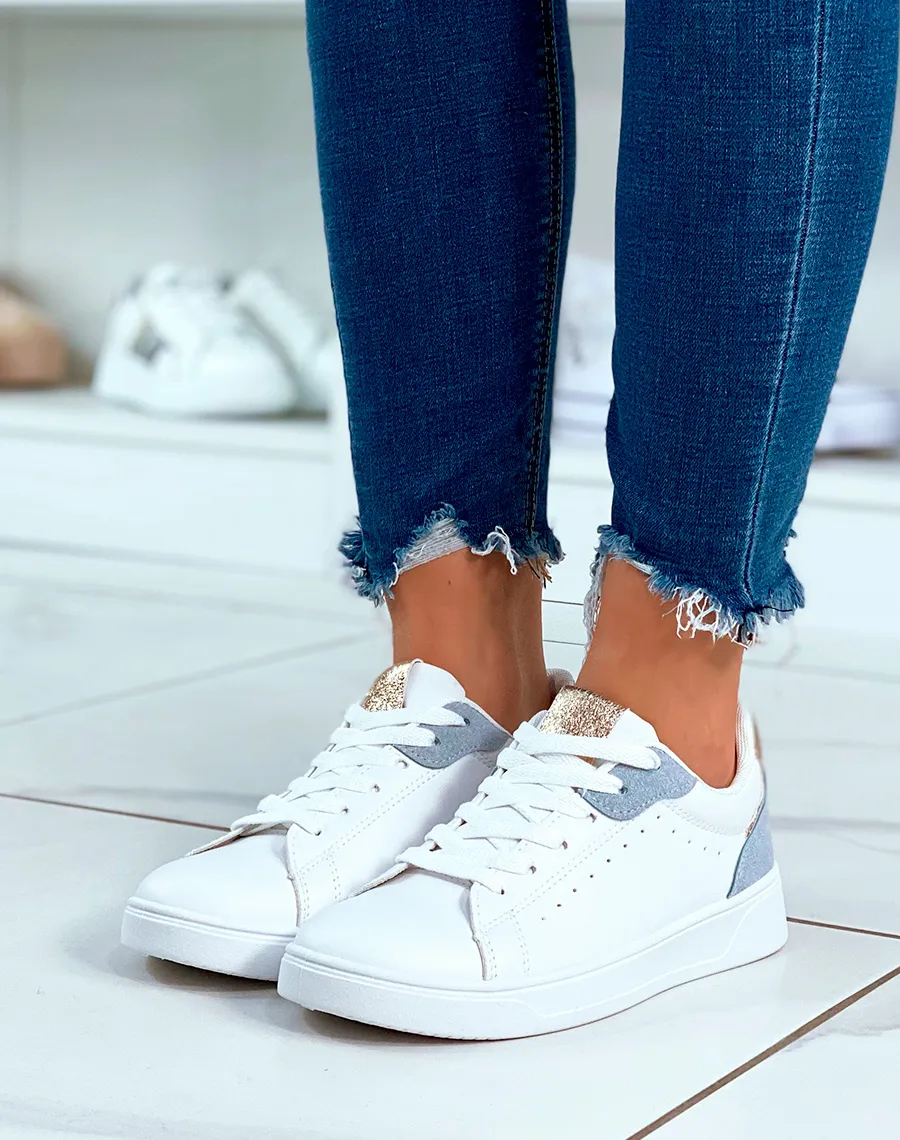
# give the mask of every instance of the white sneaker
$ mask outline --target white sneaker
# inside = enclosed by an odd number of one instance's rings
[[[900,399],[897,392],[870,386],[847,384],[839,380],[832,390],[822,428],[816,444],[816,453],[820,455],[832,452],[876,452],[895,449],[900,445]]]
[[[552,431],[555,441],[568,446],[596,448],[603,445],[613,386],[611,355],[615,328],[614,272],[612,264],[570,254],[567,264],[560,313],[557,356],[555,369]]]
[[[468,698],[451,674],[418,661],[391,667],[379,676],[361,705],[352,706],[324,752],[316,756],[308,773],[294,781],[285,793],[264,798],[254,813],[237,821],[227,835],[149,874],[126,904],[121,941],[145,954],[213,971],[274,981],[283,952],[299,926],[323,908],[348,896],[385,871],[405,845],[419,843],[432,826],[451,817],[458,804],[473,794],[510,736]]]
[[[765,807],[764,780],[749,719],[743,714],[738,729],[736,778],[728,789],[717,790],[703,783],[660,743],[652,727],[634,714],[579,688],[565,688],[548,711],[522,726],[473,800],[459,809],[452,823],[435,827],[422,846],[405,851],[397,865],[366,891],[305,923],[283,957],[278,992],[306,1007],[364,1022],[425,1035],[466,1039],[497,1039],[532,1035],[579,1025],[621,1010],[670,987],[767,956],[785,944],[787,923]]]
[[[152,414],[193,417],[234,417],[283,415],[296,409],[299,395],[287,366],[254,326],[228,302],[220,284],[211,276],[190,273],[176,265],[161,265],[150,271],[114,307],[95,372],[93,390],[99,396]]]
[[[231,285],[228,292],[230,303],[249,318],[282,356],[293,376],[297,394],[297,409],[304,412],[322,413],[329,409],[336,386],[344,381],[337,335],[326,336],[316,321],[281,285],[271,274],[253,268],[240,274]]]

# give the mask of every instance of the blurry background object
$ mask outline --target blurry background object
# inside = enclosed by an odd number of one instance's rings
[[[9,286],[0,284],[0,386],[16,387],[47,386],[61,383],[65,379],[67,364],[67,349],[61,333],[45,315]]]
[[[114,308],[96,367],[93,389],[98,396],[144,411],[162,415],[244,417],[283,415],[297,408],[296,388],[283,360],[234,304],[214,276],[170,264],[157,265],[131,287]]]
[[[612,263],[572,254],[568,259],[561,306],[554,388],[552,431],[555,443],[589,447],[603,445],[607,415],[613,391],[611,357],[615,325],[614,271]]]
[[[869,454],[895,450],[900,444],[900,392],[888,389],[848,383],[840,375],[832,393],[816,449],[817,454],[838,453],[858,453]]]
[[[94,391],[98,396],[148,413],[173,416],[251,418],[326,411],[332,378],[326,375],[319,358],[326,337],[316,323],[269,275],[257,270],[246,271],[230,282],[203,270],[189,270],[175,263],[162,263],[149,271],[128,289],[111,314],[94,376]]]
[[[295,407],[302,413],[323,413],[328,410],[334,387],[335,378],[325,358],[337,336],[336,329],[329,335],[324,332],[319,322],[269,273],[256,269],[252,269],[239,274],[230,287],[228,295],[231,303],[252,320],[285,362],[295,382]]]

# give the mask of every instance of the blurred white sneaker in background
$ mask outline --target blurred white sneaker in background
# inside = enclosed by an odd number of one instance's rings
[[[900,446],[900,393],[875,387],[848,384],[839,379],[832,392],[822,429],[816,447],[816,454],[839,452],[874,452],[892,450]]]
[[[297,407],[302,412],[322,413],[328,410],[335,384],[341,380],[342,375],[326,365],[322,350],[329,351],[337,336],[327,337],[319,324],[281,285],[271,274],[252,268],[240,274],[229,287],[229,298],[234,306],[253,321],[281,355],[292,374],[297,388]]]
[[[612,264],[574,255],[568,259],[562,298],[554,385],[553,436],[558,443],[590,447],[603,445],[608,411],[613,389],[611,357],[615,326],[614,273]]]
[[[286,364],[250,320],[229,302],[219,282],[210,275],[189,271],[175,264],[162,264],[147,272],[115,306],[95,371],[93,390],[99,396],[152,414],[191,417],[250,417],[284,415],[298,408],[297,386]]]

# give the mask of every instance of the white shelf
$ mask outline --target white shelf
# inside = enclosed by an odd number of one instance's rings
[[[178,562],[234,564],[266,570],[319,572],[333,561],[334,533],[341,528],[331,524],[333,474],[328,426],[324,422],[288,421],[239,423],[165,420],[143,417],[98,401],[85,391],[50,391],[30,394],[3,393],[0,398],[0,485],[18,489],[0,503],[0,544],[111,551],[131,557],[168,559]]]
[[[0,0],[0,17],[5,13],[26,14],[98,14],[109,13],[154,16],[217,17],[250,19],[301,18],[304,10],[304,0]],[[584,19],[616,18],[624,15],[624,0],[569,0],[569,13],[573,18]]]
[[[289,19],[302,19],[304,12],[304,0],[204,0],[0,0],[0,14],[29,15],[50,15],[99,16],[116,15],[142,17],[265,20],[274,18]]]

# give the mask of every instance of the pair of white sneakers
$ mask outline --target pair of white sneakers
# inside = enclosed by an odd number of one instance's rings
[[[326,411],[342,373],[337,334],[326,335],[317,323],[270,274],[251,269],[228,281],[175,264],[159,264],[134,283],[113,309],[95,371],[93,389],[98,396],[152,414],[177,417],[260,417]]]
[[[149,874],[126,905],[123,942],[149,955],[219,972],[277,981],[280,995],[307,1008],[411,1033],[459,1039],[498,1039],[539,1034],[591,1022],[681,983],[756,960],[779,950],[787,938],[784,907],[765,806],[765,784],[750,719],[742,712],[737,728],[737,773],[728,789],[714,789],[697,778],[658,738],[653,727],[630,711],[572,685],[569,675],[552,673],[553,705],[510,735],[470,700],[449,673],[417,660],[385,670],[302,776],[282,794],[268,797],[216,841]]]

